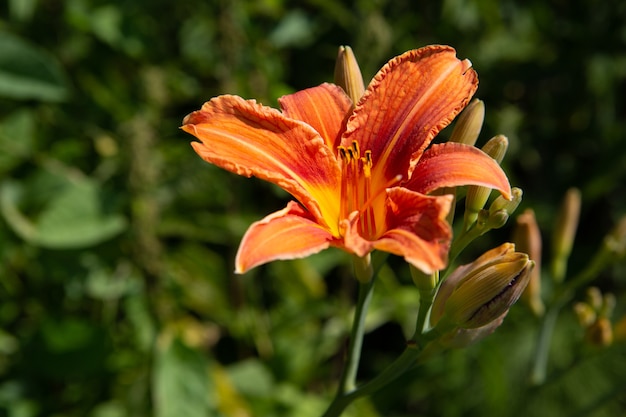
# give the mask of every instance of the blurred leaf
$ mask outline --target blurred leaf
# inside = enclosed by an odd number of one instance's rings
[[[129,415],[125,410],[123,404],[116,402],[111,401],[111,402],[104,403],[99,405],[91,412],[90,417],[125,417]]]
[[[226,324],[230,321],[232,312],[230,310],[229,295],[226,290],[228,286],[226,279],[228,275],[223,257],[210,250],[204,245],[190,243],[183,244],[175,250],[170,251],[167,256],[168,264],[168,270],[173,280],[178,286],[182,304],[186,307],[200,314],[213,317],[217,320]],[[227,268],[232,270],[232,265]]]
[[[14,182],[5,182],[0,189],[0,207],[7,222],[20,237],[34,244],[49,248],[58,249],[80,248],[94,245],[104,241],[122,232],[126,226],[126,221],[121,215],[104,213],[102,206],[101,192],[97,183],[86,179],[69,182],[51,199],[35,221],[28,218],[21,213],[18,207],[20,196],[27,191]]]
[[[143,294],[126,298],[124,306],[125,308],[125,312],[134,330],[133,335],[140,350],[146,352],[150,351],[152,348],[156,333],[154,321],[150,313],[147,298]]]
[[[234,364],[229,367],[229,375],[237,389],[245,395],[252,397],[264,397],[269,396],[274,389],[274,381],[272,376],[265,366],[259,361],[255,359],[251,359]]]
[[[76,319],[65,319],[67,320],[57,321],[47,320],[42,328],[42,334],[45,341],[47,349],[51,352],[56,352],[61,353],[83,348],[88,345],[93,338],[95,329],[87,322]]]
[[[37,6],[38,0],[9,0],[9,7],[10,15],[17,20],[22,22],[29,21],[32,17]]]
[[[207,417],[215,415],[209,406],[209,392],[208,363],[204,356],[198,352],[186,346],[179,339],[175,339],[166,345],[158,348],[155,361],[153,382],[155,417]]]
[[[5,117],[0,123],[0,175],[10,170],[19,163],[31,153],[34,147],[35,137],[35,115],[29,110],[18,110]]]
[[[68,93],[66,77],[62,69],[54,57],[19,38],[4,32],[0,32],[0,96],[18,99],[33,99],[45,101],[61,101],[65,99]]]
[[[54,318],[48,317],[43,321],[34,337],[25,345],[23,353],[30,357],[29,363],[24,363],[24,373],[31,375],[38,375],[63,381],[101,374],[107,369],[106,359],[109,354],[110,345],[108,335],[103,327],[85,318],[68,317]]]
[[[293,10],[288,13],[269,36],[270,41],[278,48],[282,48],[292,46],[296,46],[300,47],[305,46],[310,43],[313,39],[314,26],[307,14],[300,10]]]
[[[219,410],[223,415],[232,416],[245,417],[252,416],[247,403],[235,387],[231,378],[225,369],[219,366],[215,366],[212,375],[214,381],[216,386],[216,394],[219,399],[218,406]]]

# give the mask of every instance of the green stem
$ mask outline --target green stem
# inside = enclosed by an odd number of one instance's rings
[[[373,292],[374,283],[373,270],[369,256],[365,258],[354,258],[354,262],[355,274],[358,279],[359,285],[359,290],[357,302],[355,308],[355,313],[349,341],[346,366],[342,375],[337,395],[341,395],[354,389],[362,347],[367,312]]]
[[[561,310],[574,296],[577,289],[587,284],[597,276],[604,268],[610,264],[613,258],[608,250],[603,246],[595,255],[584,270],[582,271],[572,279],[563,283],[553,298],[546,314],[543,319],[536,347],[534,361],[530,377],[531,384],[536,385],[544,384],[546,378],[550,344],[558,316]]]
[[[545,314],[540,330],[535,352],[534,361],[530,377],[530,383],[533,385],[539,385],[543,384],[545,380],[550,346],[554,329],[560,310],[560,306],[554,305]]]
[[[422,349],[418,345],[410,344],[401,355],[380,374],[367,383],[351,391],[337,396],[330,405],[322,417],[339,417],[347,407],[358,398],[374,393],[396,379],[410,369],[416,362]]]
[[[419,337],[426,329],[426,323],[429,316],[433,301],[437,291],[435,286],[435,288],[428,290],[419,290],[420,299],[417,318],[415,332],[412,339],[420,338]]]
[[[449,251],[448,264],[452,264],[455,260],[458,255],[474,240],[486,232],[487,230],[486,230],[476,225],[468,230],[462,232],[457,239],[454,240]]]

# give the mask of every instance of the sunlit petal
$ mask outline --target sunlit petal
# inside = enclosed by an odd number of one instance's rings
[[[442,187],[452,187],[466,185],[474,185],[483,186],[499,190],[505,198],[510,198],[511,192],[509,183],[505,173],[497,162],[479,149],[472,146],[456,143],[433,144],[429,149],[425,151],[415,168],[412,178],[405,186],[413,190],[426,194]]]
[[[236,258],[236,273],[243,273],[254,267],[271,261],[301,258],[314,254],[329,247],[334,238],[326,229],[317,224],[316,220],[296,202],[290,202],[285,209],[274,213],[251,225],[242,240]]]
[[[399,187],[388,189],[388,211],[387,215],[389,230],[379,239],[373,243],[376,249],[396,254],[404,257],[406,261],[427,274],[442,269],[446,266],[451,234],[451,230],[446,220],[446,216],[450,209],[452,198],[448,196],[428,196]]]
[[[189,114],[184,120],[183,130],[197,137],[201,142],[192,142],[193,149],[206,161],[243,176],[255,176],[276,184],[290,193],[296,198],[319,219],[332,219],[336,221],[338,210],[337,198],[340,174],[340,169],[333,153],[315,130],[303,122],[287,118],[276,110],[236,96],[219,96],[204,104],[201,110]]]
[[[342,89],[335,85],[326,83],[319,86],[299,91],[293,94],[281,97],[278,101],[283,111],[284,116],[303,121],[315,129],[324,139],[328,147],[334,151],[339,144],[340,136],[344,129],[346,120],[352,107],[352,102]]]
[[[342,139],[342,145],[347,146],[354,140],[358,141],[362,149],[371,149],[377,178],[376,182],[383,183],[398,174],[405,176],[410,170],[410,160],[417,158],[440,130],[451,122],[454,118],[467,104],[477,88],[478,80],[469,60],[459,60],[452,47],[435,45],[407,52],[388,62],[373,79],[348,122],[347,130]]]

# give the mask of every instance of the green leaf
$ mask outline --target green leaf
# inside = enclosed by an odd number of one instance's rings
[[[19,110],[12,113],[0,122],[0,175],[10,170],[31,154],[34,147],[35,135],[35,116],[30,110]]]
[[[3,215],[13,230],[24,239],[35,245],[55,249],[72,249],[92,246],[111,238],[126,229],[126,220],[121,215],[105,213],[102,207],[101,196],[101,191],[95,182],[85,179],[74,181],[69,181],[48,203],[39,215],[36,221],[30,219],[20,212],[18,206],[21,194],[26,192],[17,183],[5,182],[0,190],[0,206]]]
[[[46,101],[62,101],[67,97],[68,91],[66,77],[60,65],[52,55],[17,37],[5,32],[0,32],[0,96],[17,99],[32,99]]]
[[[209,391],[208,362],[200,353],[186,346],[179,339],[174,339],[166,346],[161,346],[157,351],[153,382],[154,388],[154,409],[156,417],[209,417],[213,415],[209,406],[208,395]]]

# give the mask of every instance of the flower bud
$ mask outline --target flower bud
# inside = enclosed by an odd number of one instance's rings
[[[465,329],[475,329],[485,326],[504,315],[510,307],[520,296],[527,285],[534,264],[526,254],[515,252],[513,244],[508,243],[487,252],[472,263],[458,267],[442,285],[435,299],[430,319],[433,324],[442,322],[446,325],[452,324],[457,327]]]
[[[610,320],[605,317],[601,317],[597,320],[586,329],[585,335],[587,342],[593,346],[600,347],[606,347],[612,344],[613,340],[613,329]]]
[[[340,46],[339,49],[335,67],[334,78],[335,84],[336,84],[343,88],[346,93],[351,99],[354,105],[359,101],[365,90],[363,79],[358,63],[352,49],[348,46]]]
[[[502,323],[508,311],[503,314],[483,327],[468,329],[458,327],[446,333],[440,338],[439,343],[444,349],[455,348],[463,348],[475,343],[483,339],[494,332]]]
[[[411,277],[415,285],[421,293],[423,291],[427,292],[432,291],[437,287],[439,275],[438,271],[431,273],[424,273],[419,269],[413,266],[410,266],[410,271]]]
[[[515,211],[521,202],[523,193],[521,189],[514,186],[511,191],[511,200],[508,200],[501,195],[493,201],[489,208],[489,217],[495,216],[498,212],[503,211],[509,216]]]
[[[491,193],[491,188],[480,186],[469,186],[468,189],[465,203],[464,224],[464,229],[467,230],[477,219],[479,213],[486,203]],[[483,147],[482,150],[498,162],[501,163],[508,147],[508,139],[502,135],[498,135],[489,140]]]
[[[451,135],[449,141],[474,146],[482,128],[485,112],[484,102],[478,99],[474,99],[470,103],[458,117]]]
[[[602,293],[598,287],[589,287],[586,291],[586,301],[589,306],[595,310],[593,311],[599,311],[602,307],[604,302]]]
[[[608,293],[603,295],[597,287],[591,287],[586,290],[587,296],[585,302],[579,302],[574,305],[574,309],[580,325],[584,328],[586,341],[591,345],[597,347],[606,347],[613,343],[614,338],[614,330],[609,317],[612,315],[616,302],[615,295]],[[619,335],[619,331],[615,333]]]
[[[568,259],[572,248],[576,231],[578,225],[581,205],[581,198],[580,191],[575,188],[571,188],[566,192],[557,220],[553,235],[552,255],[553,259],[551,267],[553,279],[557,282],[562,282],[565,277]]]
[[[533,209],[527,209],[522,214],[517,217],[515,226],[513,230],[513,240],[518,251],[523,253],[527,253],[529,257],[535,264],[535,266],[530,274],[530,278],[528,286],[522,295],[522,299],[536,316],[542,316],[545,309],[541,296],[541,262],[542,242],[541,235],[534,213]]]
[[[613,229],[604,239],[603,245],[607,251],[617,258],[620,259],[626,256],[626,215],[619,220],[617,225]]]
[[[573,308],[579,323],[582,327],[586,328],[592,325],[596,321],[597,317],[596,312],[593,307],[588,304],[584,302],[578,302],[574,304]]]

